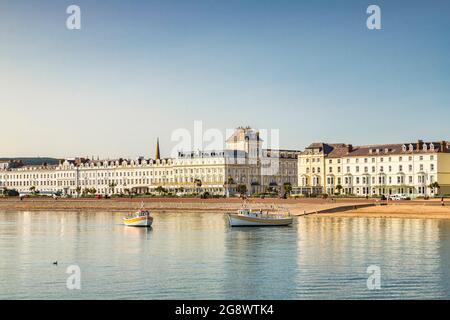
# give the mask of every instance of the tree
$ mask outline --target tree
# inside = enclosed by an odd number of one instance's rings
[[[226,182],[225,180],[226,193],[226,197],[229,197],[230,191],[230,186],[234,184],[234,180],[230,174],[227,178]]]
[[[111,193],[114,194],[115,192],[115,188],[117,185],[117,183],[113,181],[109,183],[109,186],[111,190]]]
[[[433,193],[437,194],[436,193],[436,189],[438,194],[439,192],[440,186],[438,182],[436,181],[432,183],[428,186],[431,190],[432,188]]]
[[[199,193],[199,187],[200,189],[202,185],[202,181],[199,179],[195,179],[194,181],[194,185],[197,187],[196,192],[197,193]]]
[[[339,193],[340,195],[343,188],[342,185],[338,184],[336,187],[336,190],[338,191],[338,195]]]
[[[237,190],[238,193],[242,196],[244,196],[247,192],[247,186],[243,184],[239,184],[241,185],[238,185],[236,190]]]
[[[284,187],[283,185],[285,193],[286,194],[290,194],[292,191],[292,187],[291,183],[287,182],[289,183],[284,183]]]
[[[36,188],[35,186],[31,186],[29,189],[31,193],[35,194]]]
[[[160,194],[166,193],[167,191],[164,187],[160,186],[159,186],[155,188],[156,189],[154,190]]]

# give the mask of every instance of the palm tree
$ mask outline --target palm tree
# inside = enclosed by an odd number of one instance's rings
[[[115,192],[115,188],[117,185],[117,183],[113,181],[114,182],[110,182],[109,185],[110,188],[113,195]]]
[[[160,194],[164,193],[166,192],[165,188],[161,187],[163,186],[159,186],[155,188],[155,191],[159,193]]]
[[[432,183],[428,186],[431,190],[432,188],[433,193],[436,193],[436,189],[438,194],[439,192],[440,186],[438,182],[436,181]]]
[[[81,192],[81,188],[82,189],[79,185],[75,190],[77,194],[77,197],[79,197]]]
[[[230,185],[233,185],[234,184],[234,180],[230,174],[227,178],[226,182],[225,180],[226,193],[226,197],[229,197],[230,191]]]
[[[285,195],[286,194],[290,194],[292,191],[292,187],[291,183],[287,182],[289,183],[285,183],[284,186]]]
[[[239,184],[241,185],[238,185],[236,190],[237,190],[238,193],[242,196],[244,196],[247,192],[247,186],[243,184]]]
[[[198,189],[196,189],[196,193],[200,193],[199,190],[199,187],[200,189],[202,185],[202,181],[199,179],[195,179],[194,182],[195,185]]]

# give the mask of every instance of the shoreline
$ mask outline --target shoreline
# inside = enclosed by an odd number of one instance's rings
[[[360,199],[344,198],[335,200],[311,198],[295,199],[269,199],[249,198],[248,203],[248,208],[267,210],[275,212],[288,211],[294,216],[346,217],[398,218],[415,218],[450,219],[450,201],[443,208],[438,200],[416,201],[403,201],[381,205],[374,199]],[[67,199],[35,198],[26,198],[22,201],[17,198],[0,198],[0,211],[65,211],[69,210],[80,211],[112,211],[120,213],[137,210],[143,201],[146,209],[159,213],[176,212],[195,212],[224,213],[235,212],[242,207],[242,201],[238,198],[201,199],[197,198],[136,198],[90,199]]]

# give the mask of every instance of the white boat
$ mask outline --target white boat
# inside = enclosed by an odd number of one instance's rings
[[[231,227],[250,226],[287,226],[293,223],[293,218],[289,216],[283,215],[284,216],[270,214],[267,212],[259,211],[253,212],[247,209],[240,209],[237,214],[228,214],[228,219]]]
[[[142,205],[140,210],[123,218],[123,221],[124,225],[128,226],[139,227],[149,227],[152,225],[153,219],[149,211],[143,209],[143,205]]]

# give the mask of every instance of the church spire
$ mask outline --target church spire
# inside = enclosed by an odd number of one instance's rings
[[[159,142],[159,138],[157,138],[156,153],[155,158],[156,160],[160,160],[160,151]]]

